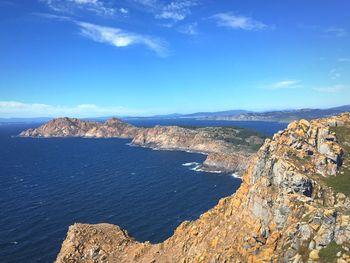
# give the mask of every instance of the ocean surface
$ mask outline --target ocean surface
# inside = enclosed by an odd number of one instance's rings
[[[242,181],[229,174],[217,174],[194,171],[191,162],[200,163],[204,161],[205,156],[198,154],[174,151],[155,151],[150,149],[128,146],[130,140],[116,139],[94,139],[72,138],[39,139],[11,137],[25,129],[38,126],[40,124],[1,124],[0,129],[0,262],[53,262],[66,235],[68,226],[76,222],[87,223],[110,223],[119,225],[140,241],[148,240],[154,243],[160,242],[171,236],[175,228],[184,220],[194,220],[201,214],[216,205],[219,199],[235,192]],[[227,126],[232,125],[253,128],[268,136],[279,130],[285,128],[286,124],[251,122],[229,122],[182,120],[131,120],[134,125],[149,127],[156,124],[167,125]]]

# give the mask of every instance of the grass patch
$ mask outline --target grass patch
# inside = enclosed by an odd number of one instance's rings
[[[350,128],[346,127],[331,127],[331,131],[335,132],[339,143],[344,150],[343,163],[340,169],[338,174],[334,177],[324,178],[324,182],[329,186],[333,188],[336,192],[340,192],[349,195],[350,193]]]
[[[319,254],[320,260],[320,262],[325,263],[329,263],[336,262],[337,258],[336,254],[340,251],[343,252],[343,250],[341,246],[336,244],[335,241],[332,241],[328,246],[320,250]]]

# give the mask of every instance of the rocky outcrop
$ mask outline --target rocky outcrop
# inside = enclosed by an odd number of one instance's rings
[[[350,114],[344,114],[336,117],[307,121],[302,120],[291,123],[286,130],[279,132],[271,139],[267,139],[256,155],[250,160],[248,168],[244,174],[242,184],[236,193],[229,197],[221,199],[216,207],[201,215],[199,219],[191,222],[185,221],[178,227],[170,238],[160,244],[140,243],[131,238],[127,232],[115,226],[106,224],[96,225],[76,224],[70,227],[56,262],[296,262],[336,262],[341,263],[350,261],[350,190],[341,186],[350,182],[349,158],[350,148]],[[341,185],[335,183],[341,181]]]
[[[74,118],[58,118],[51,121],[35,129],[29,129],[23,132],[18,136],[27,137],[73,137],[106,138],[133,138],[139,129],[135,127],[116,118],[112,118],[108,120],[104,123],[97,122],[95,121],[81,120]]]
[[[247,167],[248,163],[250,159],[253,155],[231,152],[223,153],[217,152],[219,153],[209,153],[206,159],[201,167],[202,170],[209,171],[218,171],[235,172],[237,176],[241,176]]]
[[[258,150],[255,149],[263,143],[263,139],[254,132],[243,129],[236,128],[210,127],[204,128],[168,126],[157,126],[153,128],[139,128],[115,118],[110,119],[103,123],[98,122],[68,118],[57,118],[35,129],[30,129],[22,132],[19,136],[26,137],[75,137],[98,138],[132,138],[132,144],[134,145],[166,150],[172,150],[189,151],[203,153],[209,156],[201,168],[202,170],[232,172],[242,175],[246,167],[248,159]]]
[[[159,149],[170,149],[201,152],[207,153],[212,152],[221,152],[225,151],[229,148],[230,144],[221,139],[215,138],[214,136],[210,136],[209,133],[206,133],[203,131],[210,128],[202,129],[204,128],[192,129],[174,126],[157,126],[153,128],[146,129],[136,135],[133,140],[132,144],[141,146],[145,146],[154,148]]]

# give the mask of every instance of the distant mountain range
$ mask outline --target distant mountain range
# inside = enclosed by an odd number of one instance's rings
[[[40,123],[47,122],[54,118],[46,117],[34,117],[32,118],[0,118],[0,123]]]
[[[325,109],[309,109],[287,110],[279,111],[257,112],[252,112],[240,114],[224,115],[215,115],[205,117],[200,119],[215,120],[240,121],[265,121],[286,122],[290,122],[294,120],[303,119],[310,119],[321,118],[339,114],[345,112],[350,112],[350,105],[345,105],[337,107]]]
[[[241,110],[237,109],[239,110],[232,110],[213,112],[199,112],[188,114],[179,114],[177,113],[165,115],[157,115],[145,117],[126,117],[123,119],[142,119],[140,118],[147,119],[168,119],[189,118],[196,118],[194,119],[211,117],[224,116],[233,116],[243,114],[251,113],[253,111]]]
[[[177,119],[186,118],[208,120],[244,121],[263,121],[290,122],[299,119],[312,119],[326,117],[344,112],[350,112],[350,105],[341,106],[325,109],[311,109],[307,108],[303,109],[288,110],[256,112],[238,109],[239,110],[232,110],[212,112],[200,112],[188,114],[177,114],[177,113],[165,115],[157,115],[145,117],[135,117],[133,116],[119,117],[126,120],[139,119]],[[0,123],[42,123],[53,119],[48,117],[41,117],[39,118],[0,118]],[[115,116],[104,116],[106,117],[90,118],[82,118],[88,120],[104,121],[112,117],[117,117]]]

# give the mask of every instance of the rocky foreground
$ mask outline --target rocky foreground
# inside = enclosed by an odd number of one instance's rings
[[[263,138],[254,132],[244,129],[237,128],[211,127],[202,128],[194,127],[158,126],[151,128],[139,128],[115,118],[110,119],[103,123],[72,118],[57,118],[35,129],[31,129],[24,131],[19,135],[22,137],[39,137],[43,138],[58,137],[74,137],[97,138],[128,138],[133,139],[132,144],[137,146],[148,147],[156,149],[190,151],[203,153],[208,156],[201,169],[209,171],[217,171],[234,172],[241,176],[247,166],[249,159],[263,143]]]
[[[348,113],[335,117],[310,121],[302,120],[291,123],[287,129],[278,133],[271,139],[267,139],[250,163],[243,177],[243,183],[236,193],[229,197],[223,199],[212,209],[202,215],[198,220],[190,222],[185,221],[176,229],[172,237],[160,244],[140,243],[130,237],[126,231],[116,226],[108,224],[89,225],[85,224],[76,224],[70,227],[56,262],[268,262],[350,262],[350,117]]]

